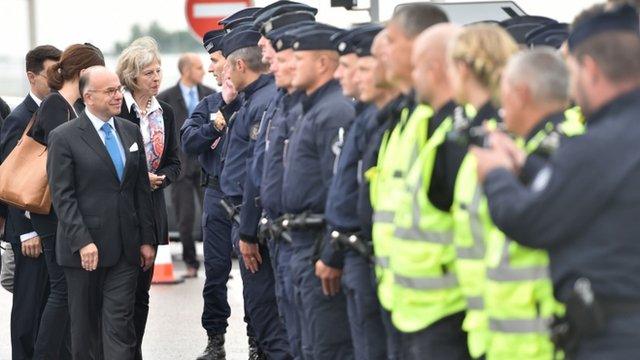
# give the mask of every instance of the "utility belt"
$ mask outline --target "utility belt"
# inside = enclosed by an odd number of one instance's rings
[[[331,231],[331,243],[334,248],[341,251],[352,250],[364,258],[368,261],[372,261],[373,251],[373,246],[371,242],[362,237],[359,232],[347,232]]]
[[[290,233],[293,231],[309,231],[316,232],[313,241],[313,251],[311,257],[311,264],[313,265],[319,259],[323,247],[325,218],[323,214],[315,214],[307,212],[305,212],[298,214],[286,214],[279,218],[280,223],[285,230]]]
[[[322,229],[324,225],[324,214],[311,214],[306,212],[299,214],[285,214],[273,220],[263,217],[260,221],[259,232],[262,238],[270,237],[277,241],[278,240],[283,240],[291,244],[291,239],[290,230],[307,230]]]
[[[298,214],[286,214],[276,220],[281,222],[282,227],[286,230],[319,230],[324,227],[325,221],[324,214],[316,214],[305,212]]]
[[[565,316],[555,318],[551,326],[551,339],[557,350],[563,350],[566,358],[571,359],[577,350],[580,342],[602,330],[606,325],[609,318],[613,316],[621,316],[640,313],[640,304],[636,301],[626,301],[603,299],[598,297],[592,290],[590,281],[585,278],[579,278],[575,283],[573,289],[567,302]]]
[[[230,200],[227,198],[221,198],[220,203],[224,209],[227,213],[229,219],[234,221],[238,224],[240,224],[240,213],[242,205],[241,203],[235,204]]]
[[[216,190],[221,191],[220,186],[219,177],[217,176],[211,176],[207,174],[203,171],[201,174],[201,186],[205,188],[208,188]]]

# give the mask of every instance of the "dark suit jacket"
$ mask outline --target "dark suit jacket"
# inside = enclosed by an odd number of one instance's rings
[[[135,265],[140,263],[139,249],[142,244],[156,244],[153,228],[151,190],[149,181],[142,137],[137,126],[121,118],[115,118],[115,126],[126,155],[125,169],[122,183],[118,178],[115,168],[104,144],[86,114],[82,113],[79,117],[54,129],[48,136],[48,150],[47,169],[54,208],[58,216],[58,225],[56,247],[57,260],[60,265],[71,267],[81,267],[79,249],[93,242],[98,247],[100,267],[114,266],[123,255],[128,263]],[[131,146],[137,142],[138,151],[130,151]]]
[[[175,117],[177,129],[181,129],[185,121],[188,117],[188,112],[185,99],[183,98],[179,83],[165,90],[158,95],[157,98],[169,104],[173,109]],[[178,180],[188,177],[197,177],[200,173],[200,166],[195,156],[189,156],[185,153],[181,151],[179,153],[181,164],[181,172]],[[198,99],[201,100],[205,97],[215,92],[213,89],[203,85],[197,85]]]
[[[4,120],[4,124],[0,133],[0,157],[3,161],[10,153],[16,145],[32,116],[38,110],[38,106],[31,96],[27,95],[23,102],[16,107]],[[16,244],[20,243],[19,235],[30,233],[34,230],[30,220],[24,216],[24,211],[8,205],[0,203],[0,214],[6,218],[5,231],[5,237],[8,241]]]
[[[169,104],[159,100],[160,105],[163,111],[164,128],[165,134],[164,150],[161,158],[159,167],[155,174],[160,175],[165,175],[166,177],[164,182],[160,188],[152,192],[153,212],[155,235],[159,244],[168,244],[168,226],[166,205],[163,191],[165,187],[169,185],[177,179],[180,173],[180,164],[177,134],[173,110]],[[126,103],[123,99],[121,111],[119,116],[132,122],[139,126],[139,121],[135,111],[126,108]],[[144,146],[140,149],[144,150]]]

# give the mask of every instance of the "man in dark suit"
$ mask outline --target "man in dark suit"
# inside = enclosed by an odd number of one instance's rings
[[[181,151],[180,156],[182,167],[180,175],[171,187],[172,203],[175,211],[179,234],[183,248],[183,259],[187,266],[187,273],[185,277],[196,277],[199,266],[196,256],[194,240],[192,235],[195,218],[194,193],[197,194],[199,203],[203,204],[203,193],[200,180],[200,167],[195,156],[191,157]],[[201,84],[205,72],[202,61],[196,53],[186,53],[181,56],[178,63],[178,67],[181,75],[179,82],[174,86],[160,93],[157,98],[168,103],[173,107],[177,128],[181,128],[185,121],[192,113],[199,101],[216,91]]]
[[[31,359],[34,355],[34,351],[43,309],[47,299],[49,288],[47,268],[40,239],[22,210],[0,203],[0,217],[5,226],[5,240],[11,244],[15,258],[15,269],[13,283],[13,303],[11,317],[11,331],[12,359]],[[2,162],[9,155],[17,143],[42,100],[49,94],[49,89],[45,75],[47,68],[60,59],[61,50],[49,45],[43,45],[30,50],[26,56],[26,67],[30,90],[29,94],[25,98],[4,120],[4,125],[0,133],[0,158]],[[56,358],[67,359],[68,355],[62,354],[50,354]]]
[[[80,88],[86,107],[85,112],[75,119],[56,128],[49,136],[47,170],[54,208],[59,218],[56,253],[59,264],[64,267],[68,293],[73,359],[134,359],[136,342],[133,320],[135,294],[139,267],[151,268],[155,254],[154,245],[156,241],[153,229],[151,191],[142,137],[138,127],[126,120],[114,116],[120,112],[123,95],[118,75],[103,67],[92,67],[80,77]]]

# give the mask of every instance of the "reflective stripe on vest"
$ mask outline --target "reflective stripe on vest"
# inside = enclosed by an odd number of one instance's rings
[[[375,259],[375,264],[383,268],[388,268],[389,266],[389,257],[376,256]]]
[[[373,221],[379,223],[393,223],[395,215],[395,213],[390,211],[378,211],[373,214]]]
[[[413,241],[417,240],[427,242],[435,243],[445,245],[451,244],[453,241],[453,237],[452,233],[448,232],[442,232],[422,230],[418,228],[413,227],[409,228],[396,228],[394,232],[394,236],[399,239]]]
[[[463,259],[476,260],[483,259],[485,252],[485,244],[484,229],[479,214],[479,209],[483,194],[481,186],[476,185],[472,200],[467,209],[469,213],[469,226],[470,226],[473,243],[472,247],[457,247],[456,251],[459,258]]]
[[[467,304],[467,308],[471,310],[480,310],[484,309],[484,300],[482,296],[471,296],[466,298]]]
[[[496,268],[489,267],[487,270],[487,278],[493,281],[500,282],[532,281],[549,279],[549,271],[545,261],[545,265],[536,265],[521,267],[512,267],[509,258],[509,245],[514,242],[509,239],[505,239],[502,248],[502,252],[500,258],[500,262]],[[523,251],[530,250],[515,243],[513,244]]]
[[[549,327],[552,321],[552,318],[535,318],[533,319],[489,319],[489,329],[493,331],[505,333],[549,333]]]
[[[448,273],[439,277],[433,278],[417,278],[407,277],[396,274],[394,274],[394,280],[396,283],[405,287],[417,290],[426,290],[443,289],[457,287],[458,285],[457,277],[452,273]]]

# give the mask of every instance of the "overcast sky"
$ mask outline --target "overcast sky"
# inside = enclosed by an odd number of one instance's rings
[[[111,50],[114,42],[128,39],[131,26],[136,23],[146,26],[153,21],[157,21],[166,29],[175,30],[188,29],[184,14],[185,0],[36,0],[37,40],[39,44],[49,43],[62,48],[77,42],[91,42],[106,50]],[[27,0],[0,0],[0,14],[3,14],[0,29],[1,38],[0,55],[21,58],[28,48]],[[522,0],[517,2],[527,13],[552,17],[562,21],[570,21],[581,9],[600,1],[590,0]],[[319,20],[341,26],[346,26],[354,22],[363,22],[368,20],[368,12],[347,12],[341,9],[330,9],[330,0],[302,0],[320,9],[318,16]],[[379,0],[382,18],[388,18],[396,4],[415,0]],[[273,2],[266,0],[255,0],[254,5],[261,6]],[[358,0],[360,6],[368,6],[370,0]]]

